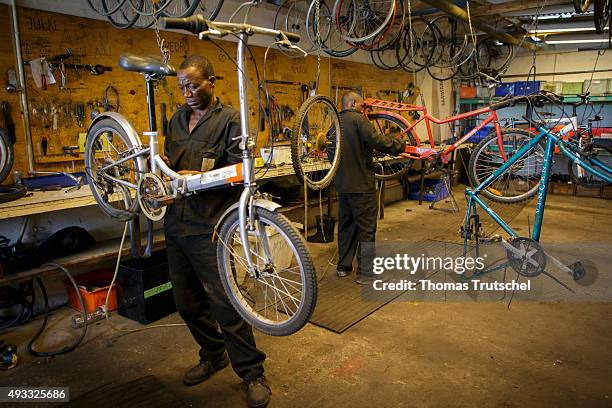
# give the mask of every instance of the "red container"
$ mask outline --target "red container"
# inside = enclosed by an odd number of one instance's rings
[[[92,313],[99,307],[104,305],[109,286],[112,280],[113,275],[113,271],[108,269],[100,269],[80,274],[74,278],[79,288],[87,313]],[[81,312],[80,302],[77,294],[71,282],[67,279],[63,281],[68,297],[68,304],[76,311]],[[115,284],[110,292],[108,307],[110,312],[117,309],[116,288]]]
[[[460,89],[460,98],[465,99],[472,99],[477,97],[477,88],[474,86],[461,86]]]

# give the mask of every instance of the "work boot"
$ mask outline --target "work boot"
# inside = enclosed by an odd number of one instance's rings
[[[265,384],[265,376],[262,376],[256,379],[249,381],[243,382],[243,386],[245,390],[246,394],[247,402],[250,408],[263,408],[267,406],[270,400],[271,392],[270,388]]]
[[[183,383],[188,386],[193,386],[198,384],[208,379],[215,373],[221,370],[226,367],[229,363],[229,359],[226,353],[224,353],[222,358],[213,363],[209,361],[202,361],[197,365],[187,370],[185,374],[183,379]]]
[[[345,268],[339,267],[336,272],[337,276],[343,278],[341,277],[345,277],[352,273],[352,268]]]

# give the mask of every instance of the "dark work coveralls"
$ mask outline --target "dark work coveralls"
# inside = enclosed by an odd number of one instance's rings
[[[405,142],[377,133],[372,124],[360,113],[353,109],[341,111],[340,118],[342,123],[344,139],[342,157],[334,182],[339,198],[338,250],[339,256],[337,271],[352,271],[352,261],[357,253],[358,267],[357,274],[368,275],[372,274],[372,269],[366,266],[361,271],[361,252],[359,246],[359,242],[375,242],[377,223],[378,204],[376,194],[376,184],[373,167],[372,149],[389,154],[398,154],[404,151]]]
[[[263,374],[264,353],[257,349],[251,327],[239,316],[228,300],[218,274],[216,251],[216,244],[211,240],[214,226],[224,211],[239,199],[240,189],[223,188],[191,196],[170,206],[164,224],[170,278],[178,311],[201,348],[199,353],[201,360],[215,362],[223,358],[223,353],[227,350],[233,369],[245,381],[256,379]],[[202,170],[203,159],[214,159],[214,169],[241,161],[241,153],[238,147],[239,140],[231,140],[240,135],[239,113],[231,107],[222,105],[217,98],[209,110],[199,121],[190,133],[188,129],[190,108],[185,104],[173,115],[165,142],[165,155],[170,159],[172,170]]]

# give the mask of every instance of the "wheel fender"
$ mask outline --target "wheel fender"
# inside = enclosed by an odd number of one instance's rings
[[[275,211],[282,206],[281,205],[270,200],[260,199],[262,198],[253,200],[253,206],[263,208],[269,211]],[[213,239],[216,238],[218,230],[225,220],[233,211],[237,211],[239,204],[240,203],[236,202],[227,209],[221,216],[215,226],[213,235]]]
[[[102,112],[96,116],[89,126],[87,133],[88,137],[93,126],[99,121],[103,119],[108,118],[115,120],[123,129],[133,147],[142,148],[143,146],[138,134],[138,133],[130,122],[122,115],[116,112]],[[148,166],[146,161],[142,155],[136,158],[141,171],[142,172],[147,172]],[[137,175],[137,179],[140,180],[140,175]]]
[[[93,126],[99,121],[105,118],[110,118],[114,120],[120,124],[124,130],[126,134],[133,146],[142,147],[142,144],[140,139],[138,133],[129,121],[122,115],[116,112],[102,112],[96,116],[90,125],[88,129],[88,134]]]

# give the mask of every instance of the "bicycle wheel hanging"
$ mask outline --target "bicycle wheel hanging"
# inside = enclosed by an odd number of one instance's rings
[[[160,17],[166,17],[181,18],[191,16],[197,8],[201,0],[171,0],[170,2],[163,11],[160,15]]]
[[[375,173],[375,177],[379,180],[387,180],[396,178],[406,173],[413,163],[413,159],[406,158],[401,156],[394,156],[374,151],[373,158],[373,165]],[[408,146],[417,146],[413,135],[410,131],[406,131],[407,127],[405,123],[393,116],[385,113],[372,113],[367,116],[377,132],[396,138],[401,138]]]
[[[250,274],[247,261],[241,243],[238,211],[232,212],[221,226],[218,237],[217,256],[221,281],[230,301],[239,314],[251,325],[258,330],[270,335],[281,336],[292,334],[301,328],[308,322],[316,304],[317,292],[315,267],[304,240],[286,217],[280,214],[255,206],[252,211],[254,220],[247,220],[247,225],[253,225],[253,229],[248,231],[250,257],[255,267],[255,276]]]
[[[597,163],[604,163],[608,166],[612,166],[612,149],[606,146],[602,146],[591,143],[578,151],[582,160],[589,165],[607,174],[600,165],[599,167]],[[568,160],[568,172],[573,182],[580,185],[591,188],[599,188],[609,183],[599,177],[584,170],[577,164],[573,160]]]
[[[135,198],[138,182],[141,176],[146,173],[146,163],[142,157],[125,159],[136,151],[121,124],[110,118],[105,118],[94,124],[88,131],[85,148],[85,170],[92,194],[94,198],[104,212],[111,217],[124,222],[135,217],[139,209],[138,202]]]
[[[325,188],[332,182],[341,160],[343,143],[342,130],[338,112],[336,107],[332,100],[322,95],[317,95],[309,98],[302,104],[296,116],[296,121],[292,131],[291,150],[291,157],[295,173],[301,184],[306,183],[311,189],[318,190]]]
[[[524,201],[536,195],[538,188],[544,162],[544,148],[540,142],[488,187],[482,191],[483,195],[494,201],[504,203],[514,203]],[[468,175],[472,184],[478,186],[506,162],[498,146],[497,134],[493,132],[478,143],[471,155],[468,167]],[[508,159],[514,155],[517,151],[532,140],[533,135],[524,130],[509,128],[502,129],[503,151]]]
[[[116,12],[108,15],[106,17],[115,28],[124,29],[131,28],[136,22],[140,18],[139,14],[135,12],[127,0],[100,0],[105,11],[116,7],[117,4],[121,4],[120,5]],[[139,0],[142,2],[145,0]]]
[[[339,58],[345,57],[356,52],[357,48],[353,47],[344,40],[335,28],[334,20],[329,7],[324,1],[320,1],[320,23],[316,25],[316,1],[311,1],[306,20],[307,35],[310,40],[316,47],[320,47],[324,52],[331,56]]]
[[[348,42],[358,43],[370,40],[385,29],[392,19],[396,11],[396,4],[395,0],[383,0],[375,2],[366,2],[354,0],[336,0],[333,9],[333,14],[336,28],[342,37]]]

